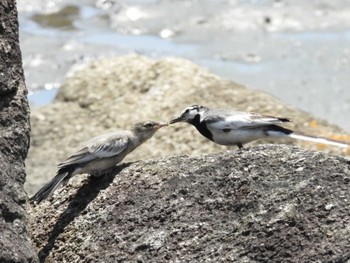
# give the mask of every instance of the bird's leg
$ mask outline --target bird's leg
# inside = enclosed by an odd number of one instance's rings
[[[237,143],[238,148],[241,150],[243,148],[243,144],[241,143]]]

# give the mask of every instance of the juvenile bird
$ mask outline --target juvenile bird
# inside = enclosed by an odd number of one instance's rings
[[[345,148],[349,146],[348,144],[324,138],[305,135],[301,134],[277,125],[291,121],[289,119],[262,115],[255,113],[241,112],[228,109],[212,109],[198,105],[193,105],[185,109],[180,116],[168,122],[171,124],[179,122],[186,122],[193,125],[202,135],[214,142],[221,145],[235,145],[242,149],[243,144],[259,139],[269,137],[286,137],[331,145]]]
[[[113,132],[96,137],[87,142],[85,146],[58,165],[58,170],[55,177],[40,189],[30,200],[31,201],[38,204],[45,199],[51,196],[60,185],[65,185],[72,176],[85,173],[98,176],[110,169],[120,162],[132,151],[154,135],[156,131],[162,127],[169,125],[167,124],[150,121],[136,124],[130,130]]]

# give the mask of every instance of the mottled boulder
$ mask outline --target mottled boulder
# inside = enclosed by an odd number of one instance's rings
[[[224,80],[202,68],[186,60],[177,58],[171,58],[156,60],[137,55],[100,59],[72,72],[65,80],[54,103],[32,111],[32,143],[27,162],[28,180],[27,188],[29,193],[33,193],[46,181],[54,175],[58,163],[64,159],[82,142],[94,136],[111,130],[129,128],[132,123],[147,119],[160,120],[168,120],[176,116],[187,106],[195,104],[201,104],[213,107],[224,107],[275,115],[292,118],[293,122],[289,127],[308,134],[325,136],[335,139],[348,138],[344,131],[300,110],[290,107],[270,95],[257,91],[249,89],[231,81]],[[194,155],[221,151],[226,148],[205,140],[194,128],[184,124],[179,124],[169,128],[160,130],[152,139],[128,156],[128,160],[137,160],[168,155],[183,154]],[[294,144],[311,149],[317,149],[333,153],[342,154],[341,150],[334,147],[323,147],[315,144],[288,140],[276,140],[273,142]]]
[[[350,162],[345,159],[314,151],[303,150],[294,146],[272,145],[267,144],[221,153],[198,156],[178,156],[124,164],[118,167],[115,172],[102,178],[93,178],[81,176],[56,193],[51,199],[36,207],[31,207],[33,237],[41,259],[47,262],[83,262],[348,262],[350,258],[350,208],[349,203],[350,181]]]
[[[29,108],[26,95],[27,93],[24,81],[20,49],[18,39],[18,26],[17,13],[15,1],[9,0],[0,1],[0,262],[3,263],[9,262],[13,263],[18,262],[35,262],[37,258],[31,243],[28,232],[27,219],[27,215],[25,210],[26,194],[24,191],[25,171],[24,161],[26,157],[29,145],[29,135],[30,131],[29,118]]]

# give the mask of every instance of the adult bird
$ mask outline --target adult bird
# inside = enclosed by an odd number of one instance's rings
[[[148,122],[138,123],[131,128],[131,130],[117,131],[99,136],[92,139],[85,143],[85,146],[73,154],[64,161],[58,165],[58,170],[54,178],[41,188],[30,200],[31,201],[37,204],[51,196],[58,187],[62,185],[65,185],[72,176],[85,173],[97,176],[104,174],[108,170],[112,168],[121,161],[130,153],[139,146],[154,135],[156,131],[162,127],[167,126],[168,124],[150,121]]]
[[[269,137],[272,138],[276,137],[281,138],[286,137],[331,145],[345,148],[349,146],[348,144],[320,137],[316,137],[297,133],[289,129],[277,125],[291,121],[289,119],[277,117],[261,115],[256,113],[242,112],[229,109],[212,109],[204,106],[194,105],[185,109],[180,116],[168,122],[172,124],[180,122],[186,122],[193,125],[201,134],[210,140],[218,144],[230,146],[235,145],[241,148],[245,144],[255,140]]]

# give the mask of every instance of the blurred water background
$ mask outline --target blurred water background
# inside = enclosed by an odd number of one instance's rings
[[[79,1],[57,0],[52,1],[32,0],[17,0],[20,26],[20,41],[27,84],[30,94],[29,98],[32,107],[48,104],[52,101],[65,75],[74,67],[78,67],[93,59],[104,56],[116,56],[132,53],[137,53],[156,58],[171,56],[183,57],[203,66],[220,76],[240,83],[252,88],[270,93],[290,104],[328,120],[350,131],[349,113],[350,107],[350,0],[315,0],[311,1],[297,0],[197,0],[143,0],[128,0],[124,1],[108,0],[85,0]]]

